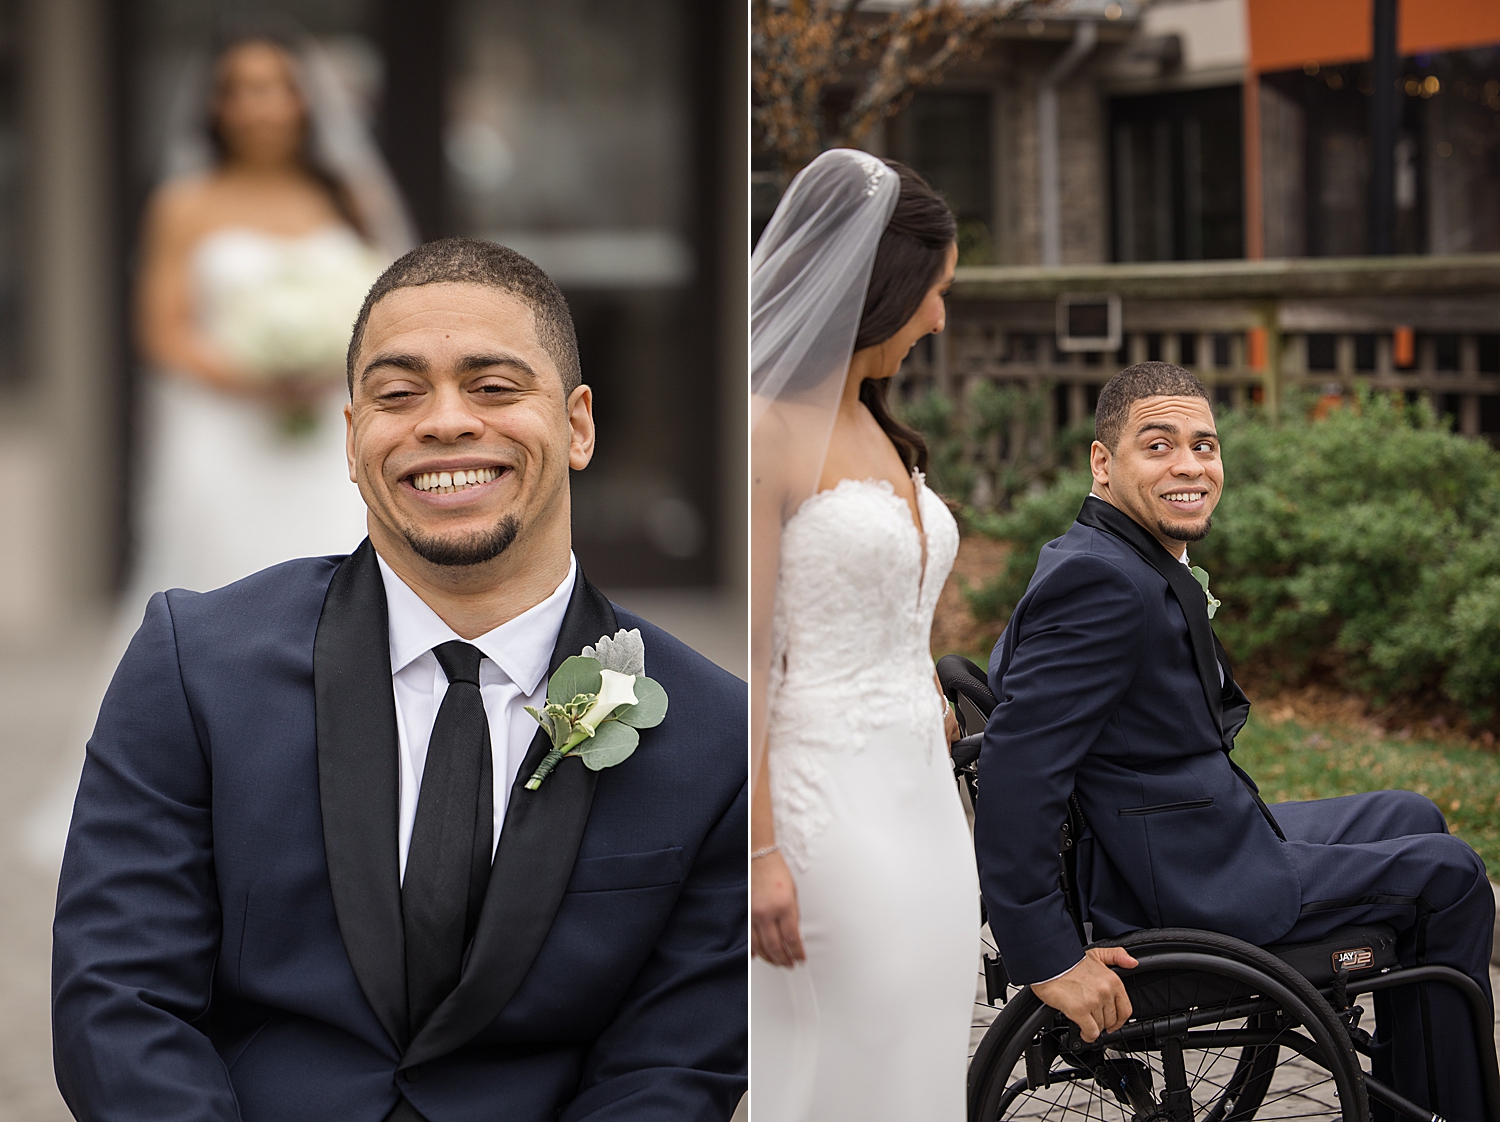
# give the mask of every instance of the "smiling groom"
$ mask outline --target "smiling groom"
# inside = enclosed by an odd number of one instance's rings
[[[1181,927],[1211,930],[1259,945],[1316,942],[1343,925],[1382,923],[1395,928],[1401,964],[1440,963],[1466,972],[1488,996],[1494,901],[1483,863],[1467,843],[1447,833],[1443,815],[1430,800],[1408,791],[1383,791],[1268,807],[1230,754],[1251,707],[1212,631],[1207,579],[1189,568],[1188,546],[1206,537],[1226,480],[1213,409],[1200,379],[1175,365],[1146,361],[1115,374],[1099,395],[1091,457],[1093,488],[1068,533],[1043,547],[1033,577],[992,654],[988,678],[997,703],[984,732],[974,833],[980,878],[993,936],[1012,979],[1070,1018],[1090,1042],[1131,1017],[1129,996],[1114,968],[1138,965],[1120,946],[1084,947],[1064,902],[1058,841],[1072,798],[1086,823],[1077,847],[1077,893],[1084,929],[1105,942],[1136,929]],[[1463,999],[1450,986],[1430,985],[1420,995],[1377,993],[1375,1068],[1383,1081],[1452,1122],[1481,1122],[1479,1062]]]
[[[293,560],[206,595],[176,590],[155,596],[108,692],[89,746],[65,854],[54,931],[54,1048],[58,1085],[77,1118],[139,1122],[340,1122],[728,1118],[746,1085],[746,687],[654,626],[614,606],[586,581],[570,551],[569,471],[585,468],[595,447],[591,389],[582,383],[572,322],[562,294],[531,261],[492,243],[455,239],[422,246],[390,266],[365,299],[349,348],[348,464],[368,509],[368,538],[351,556]]]

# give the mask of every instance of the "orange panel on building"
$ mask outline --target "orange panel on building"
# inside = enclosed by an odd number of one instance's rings
[[[1500,43],[1500,3],[1495,0],[1405,0],[1398,6],[1398,31],[1399,49],[1403,55],[1459,49]]]
[[[1247,0],[1251,67],[1252,71],[1265,72],[1300,68],[1310,62],[1328,64],[1369,58],[1371,51],[1371,0]]]
[[[1331,64],[1363,60],[1371,57],[1372,9],[1370,0],[1247,0],[1251,70],[1260,73],[1299,68],[1308,63]],[[1500,43],[1500,0],[1398,0],[1398,46],[1403,55],[1456,49]]]

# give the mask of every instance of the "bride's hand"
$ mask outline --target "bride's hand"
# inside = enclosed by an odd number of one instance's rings
[[[783,857],[778,851],[752,861],[752,950],[755,955],[774,965],[789,968],[806,958],[800,935],[800,921],[795,883]]]
[[[961,737],[961,731],[954,708],[942,690],[941,682],[936,673],[934,673],[933,680],[944,706],[943,717],[945,741],[950,747],[950,754],[952,744]]]

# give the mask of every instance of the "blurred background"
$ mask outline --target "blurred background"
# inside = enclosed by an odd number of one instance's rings
[[[167,167],[173,120],[227,31],[264,27],[315,41],[384,161],[421,240],[461,234],[500,241],[533,258],[564,288],[577,324],[584,375],[595,391],[599,450],[590,469],[574,476],[575,549],[591,580],[737,674],[745,674],[745,294],[747,30],[737,5],[648,0],[621,6],[586,0],[279,0],[0,0],[0,575],[0,823],[0,1122],[67,1118],[52,1081],[47,1006],[50,916],[60,842],[98,689],[100,655],[115,640],[117,600],[140,553],[140,478],[150,439],[141,419],[149,372],[132,337],[133,289],[142,259],[142,210]]]

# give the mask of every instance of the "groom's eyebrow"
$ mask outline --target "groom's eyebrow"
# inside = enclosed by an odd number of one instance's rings
[[[484,354],[466,355],[459,359],[455,365],[458,373],[463,374],[473,373],[497,366],[508,366],[533,380],[538,377],[534,368],[518,355],[506,353],[501,354]]]
[[[365,381],[374,370],[383,367],[391,367],[419,374],[426,374],[431,366],[421,355],[398,353],[376,355],[365,365],[360,375],[360,382]]]
[[[454,364],[458,373],[469,374],[499,366],[511,367],[533,381],[539,377],[530,363],[514,353],[464,355]],[[376,355],[366,364],[360,375],[360,381],[364,382],[375,369],[389,367],[424,375],[430,373],[431,365],[425,357],[416,354],[392,353]]]

